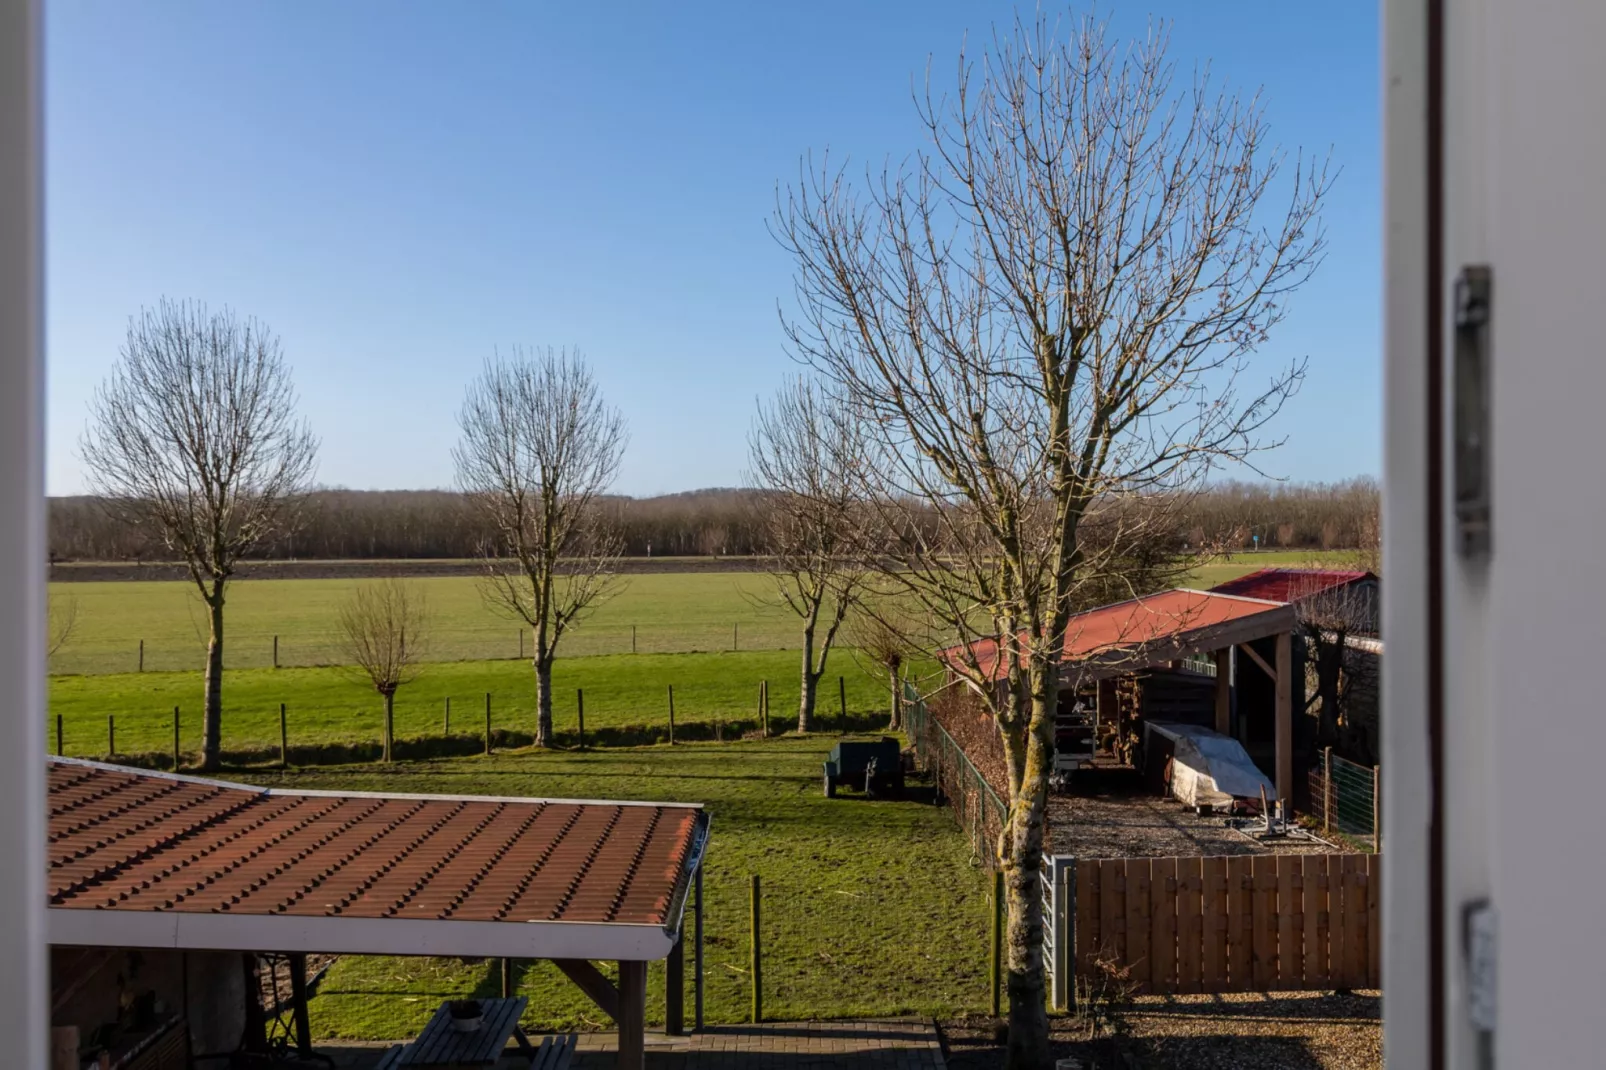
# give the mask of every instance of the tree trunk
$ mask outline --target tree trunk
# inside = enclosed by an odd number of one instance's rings
[[[200,767],[201,771],[213,771],[218,767],[220,760],[221,728],[221,690],[223,670],[224,608],[222,591],[218,590],[208,599],[209,619],[209,637],[204,689],[203,735]]]
[[[811,731],[816,698],[818,676],[813,670],[814,634],[812,628],[806,628],[803,633],[801,684],[801,693],[797,730],[801,735]]]
[[[394,691],[383,692],[384,702],[384,719],[382,749],[382,761],[389,764],[393,758],[393,713]]]
[[[1048,1026],[1044,977],[1043,946],[1044,925],[1040,878],[1044,846],[1047,788],[1052,752],[1053,701],[1046,673],[1034,670],[1025,759],[1019,791],[1010,802],[1009,823],[1001,838],[1001,862],[1005,877],[1008,1020],[1008,1035],[1005,1066],[1010,1070],[1039,1070],[1049,1064]]]
[[[537,692],[537,720],[535,746],[546,748],[552,746],[553,734],[552,689],[551,676],[552,658],[538,658],[535,662],[535,668]]]
[[[901,685],[897,667],[889,667],[890,716],[889,731],[900,731],[902,727],[902,702]]]

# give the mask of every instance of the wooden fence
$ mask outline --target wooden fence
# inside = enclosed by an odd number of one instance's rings
[[[1108,967],[1125,968],[1140,992],[1159,994],[1380,987],[1381,855],[1290,855],[1132,859],[1088,859],[1075,862],[1074,922],[1077,977],[1093,980],[1106,976]]]

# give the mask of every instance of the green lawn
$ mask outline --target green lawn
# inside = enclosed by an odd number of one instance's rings
[[[820,789],[820,762],[834,737],[646,747],[582,753],[531,753],[400,765],[383,771],[363,766],[250,776],[253,781],[280,787],[694,801],[709,806],[712,832],[706,872],[706,1012],[709,1023],[741,1021],[748,1009],[747,889],[750,874],[762,877],[765,1013],[777,1019],[908,1014],[942,1015],[982,1009],[987,997],[988,882],[947,810],[914,801],[825,800]],[[442,999],[497,990],[497,963],[415,958],[347,957],[331,968],[311,1006],[314,1032],[325,1038],[399,1039],[415,1034]],[[607,1028],[606,1019],[548,964],[536,962],[517,972],[519,992],[531,998],[525,1024],[544,1028]],[[663,966],[649,969],[649,1020],[662,1021]],[[687,1014],[691,1011],[691,955],[687,955]]]
[[[760,682],[769,681],[771,713],[777,729],[795,723],[800,691],[798,652],[763,652],[603,656],[558,660],[554,670],[554,720],[561,745],[577,742],[577,689],[583,689],[589,742],[641,742],[643,732],[667,732],[668,687],[674,685],[677,726],[684,738],[712,735],[714,722],[747,722],[738,729],[754,727]],[[279,740],[278,705],[284,702],[291,749],[364,742],[377,746],[382,720],[381,699],[348,669],[326,668],[229,670],[224,677],[223,747],[237,761],[259,760],[266,748],[276,757]],[[114,715],[118,753],[172,752],[172,708],[181,707],[182,749],[189,754],[199,749],[203,687],[199,671],[139,674],[55,676],[50,679],[51,742],[54,746],[54,715],[62,716],[64,750],[69,756],[104,757],[108,751],[107,715]],[[527,662],[501,661],[436,663],[396,694],[396,735],[401,738],[443,735],[446,698],[451,697],[452,729],[462,749],[472,749],[483,736],[485,695],[490,692],[494,730],[514,732],[516,742],[533,731],[535,712],[534,675]],[[848,651],[834,652],[818,709],[831,718],[840,713],[839,675],[845,686],[848,710],[860,727],[888,704],[881,678],[869,676]]]
[[[605,654],[794,649],[799,643],[798,620],[776,602],[771,578],[754,572],[639,573],[624,577],[622,590],[564,639],[560,654],[571,657]],[[57,614],[70,602],[76,603],[76,626],[68,643],[52,658],[51,671],[60,674],[126,673],[137,669],[142,639],[146,671],[192,670],[203,666],[206,636],[205,612],[189,584],[177,582],[75,582],[50,585]],[[281,666],[317,666],[340,662],[336,613],[357,580],[255,579],[238,581],[232,586],[226,616],[225,664],[231,668],[271,667],[276,635]],[[425,594],[431,615],[430,658],[439,661],[517,659],[521,652],[519,627],[485,604],[473,577],[423,577],[413,580]],[[1269,553],[1245,554],[1199,566],[1190,583],[1207,587],[1264,566],[1341,562],[1349,554]]]

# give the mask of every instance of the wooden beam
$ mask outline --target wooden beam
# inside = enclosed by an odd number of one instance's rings
[[[1293,767],[1292,742],[1293,673],[1292,664],[1292,635],[1284,632],[1276,638],[1276,698],[1275,743],[1277,789],[1284,819],[1290,818],[1292,814]]]
[[[684,943],[683,934],[679,934],[666,960],[665,1015],[665,1033],[670,1036],[678,1036],[684,1034]]]
[[[1215,731],[1224,735],[1230,735],[1230,701],[1232,654],[1231,648],[1216,650],[1214,656],[1216,669],[1215,686]]]
[[[589,960],[552,960],[557,967],[574,983],[610,1018],[618,1023],[620,1012],[620,993],[614,986]]]
[[[1248,655],[1254,663],[1264,671],[1267,676],[1275,682],[1279,680],[1279,674],[1267,661],[1248,644],[1241,644],[1237,647]],[[1284,632],[1279,638],[1279,643],[1289,634]]]
[[[644,1042],[645,1016],[646,963],[642,961],[619,961],[619,1015],[614,1018],[618,1027],[617,1070],[645,1070],[645,1046]]]

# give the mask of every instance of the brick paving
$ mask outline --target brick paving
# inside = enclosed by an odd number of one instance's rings
[[[647,1065],[650,1070],[821,1070],[843,1067],[853,1070],[946,1070],[940,1040],[932,1019],[898,1019],[786,1022],[711,1027],[699,1034],[677,1038],[650,1032],[647,1037]],[[610,1033],[581,1034],[574,1070],[613,1070],[616,1038]],[[319,1049],[332,1058],[338,1070],[366,1070],[375,1063],[385,1047],[357,1046]],[[500,1065],[509,1069],[523,1066],[521,1059],[505,1058]]]

